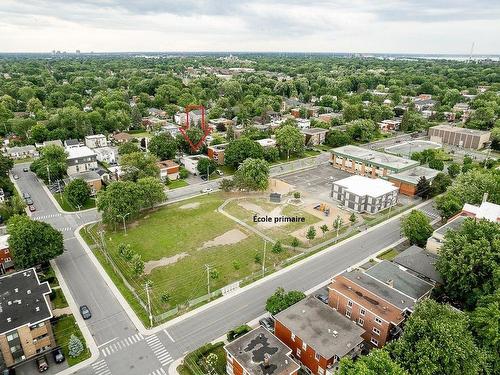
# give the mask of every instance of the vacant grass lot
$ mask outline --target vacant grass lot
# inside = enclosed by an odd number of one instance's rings
[[[216,193],[176,203],[146,214],[135,222],[129,224],[126,236],[122,231],[106,231],[105,238],[108,251],[118,265],[130,284],[143,296],[144,284],[147,278],[152,282],[152,305],[155,313],[160,313],[207,293],[207,274],[205,265],[209,265],[211,270],[215,270],[210,277],[211,291],[215,290],[260,270],[262,266],[255,258],[263,258],[263,240],[259,237],[218,212],[217,208],[224,202],[225,197],[223,193]],[[120,243],[130,244],[133,251],[141,255],[144,262],[162,260],[164,264],[152,269],[151,273],[140,278],[133,277],[129,267],[119,255],[117,250]],[[220,239],[214,246],[204,247],[205,243],[223,235],[228,238],[227,232],[238,230],[243,238],[236,243],[221,243]],[[278,254],[273,254],[268,247],[265,264],[271,266],[293,255],[293,250],[284,251]],[[184,256],[179,259],[172,258],[180,254]]]

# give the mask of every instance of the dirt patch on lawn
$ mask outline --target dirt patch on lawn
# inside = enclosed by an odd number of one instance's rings
[[[233,229],[217,237],[212,240],[205,242],[199,250],[205,249],[211,247],[217,246],[232,245],[237,243],[247,238],[247,234],[246,234],[241,231],[237,229]]]
[[[280,205],[281,206],[275,206],[277,207],[270,211],[265,211],[262,207],[256,204],[249,202],[242,201],[238,203],[238,205],[248,211],[250,211],[260,216],[268,216],[272,218],[272,222],[258,222],[256,226],[263,228],[268,228],[280,226],[288,224],[286,222],[282,222],[274,223],[274,218],[277,217],[282,216],[282,211],[284,207]]]
[[[185,210],[190,209],[194,209],[199,207],[200,205],[200,203],[198,202],[194,202],[192,203],[186,204],[182,206],[178,207],[181,209]]]
[[[179,254],[178,254],[171,257],[165,257],[158,260],[151,261],[145,262],[144,273],[147,275],[151,273],[153,269],[165,266],[176,263],[179,260],[189,255],[189,254],[184,252]]]

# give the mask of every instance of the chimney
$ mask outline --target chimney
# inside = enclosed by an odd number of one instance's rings
[[[488,198],[488,192],[485,192],[483,195],[482,203],[486,202]]]
[[[265,353],[264,356],[264,360],[263,362],[264,368],[269,368],[270,364],[270,360],[271,356],[267,353]]]

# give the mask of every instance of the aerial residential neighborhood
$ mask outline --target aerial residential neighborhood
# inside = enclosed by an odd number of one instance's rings
[[[500,9],[496,3],[414,4],[405,0],[393,7],[382,1],[347,3],[338,1],[230,2],[82,1],[14,1],[0,3],[0,366],[2,375],[123,375],[500,375],[500,54]]]

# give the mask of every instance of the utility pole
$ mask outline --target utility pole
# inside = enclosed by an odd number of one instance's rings
[[[210,175],[209,171],[210,167],[210,163],[208,164],[207,165],[207,181],[210,181]]]
[[[50,169],[48,164],[47,163],[46,167],[48,175],[48,180],[50,186],[51,184],[50,173]]]
[[[153,325],[153,319],[151,309],[151,305],[149,289],[150,287],[148,282],[145,283],[145,288],[147,296],[148,310],[149,317],[150,323],[150,327],[154,326]]]
[[[262,277],[266,276],[265,275],[265,266],[266,254],[267,240],[264,240],[264,250],[263,255],[262,272]]]
[[[207,290],[209,297],[210,300],[210,265],[206,264],[205,265],[205,266],[207,274]]]

